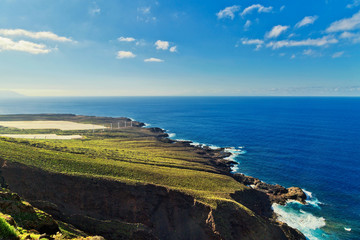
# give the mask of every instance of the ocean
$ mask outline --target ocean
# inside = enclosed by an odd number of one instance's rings
[[[360,239],[360,98],[294,97],[102,97],[96,98],[44,98],[0,99],[0,114],[29,113],[69,113],[89,115],[118,117],[125,116],[146,123],[150,126],[159,127],[167,130],[172,139],[191,140],[196,143],[222,147],[233,147],[233,159],[240,163],[232,170],[259,178],[265,182],[282,185],[286,187],[298,186],[305,190],[308,196],[307,205],[290,202],[285,206],[272,205],[281,220],[300,230],[311,240],[339,239],[351,240]]]

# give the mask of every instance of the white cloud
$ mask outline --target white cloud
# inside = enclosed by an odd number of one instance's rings
[[[263,46],[264,42],[263,40],[257,39],[252,39],[242,38],[241,41],[242,44],[245,45],[256,45],[256,49],[254,50],[258,50]]]
[[[249,14],[255,10],[257,10],[258,13],[263,13],[261,12],[267,13],[272,11],[273,9],[273,7],[269,6],[271,7],[264,7],[263,5],[259,4],[254,4],[250,6],[246,8],[245,8],[241,14],[241,16],[245,16],[245,15]]]
[[[307,25],[313,24],[318,18],[318,16],[307,16],[305,17],[299,22],[295,25],[295,28],[300,28]]]
[[[341,52],[337,52],[332,55],[332,58],[338,58],[342,56],[343,56],[344,52],[345,51],[339,51]]]
[[[278,26],[274,26],[270,32],[266,33],[265,37],[266,36],[268,38],[276,38],[284,32],[290,27],[288,26],[276,25]]]
[[[340,36],[341,39],[346,39],[350,40],[354,43],[359,43],[360,41],[360,33],[359,33],[343,32]]]
[[[89,11],[88,11],[91,16],[95,16],[100,14],[101,12],[101,10],[95,1],[94,0],[89,8]]]
[[[346,8],[353,8],[359,6],[360,6],[360,0],[354,0],[354,1],[346,6]]]
[[[136,40],[135,38],[129,37],[120,37],[119,36],[118,41],[123,42],[132,42]]]
[[[303,51],[303,55],[312,56],[316,54],[316,52],[315,51],[311,49],[308,49]]]
[[[325,37],[314,39],[309,39],[297,41],[291,40],[274,41],[267,44],[266,47],[270,47],[273,49],[277,49],[285,47],[295,47],[310,46],[314,46],[318,47],[325,46],[330,44],[334,44],[338,43],[338,40],[332,37],[324,36]]]
[[[164,60],[156,58],[147,58],[149,59],[145,59],[144,62],[164,62]]]
[[[294,55],[293,53],[290,58],[291,59],[295,59],[296,57],[295,53]]]
[[[356,29],[360,28],[360,11],[359,11],[350,18],[345,18],[334,22],[325,30],[328,32],[332,32],[347,31]]]
[[[280,13],[282,11],[286,8],[285,5],[284,5],[280,7]]]
[[[94,8],[93,8],[89,10],[89,14],[93,16],[97,15],[101,13],[101,9],[97,7],[96,7]]]
[[[117,56],[118,59],[132,58],[136,57],[136,55],[129,51],[118,51]]]
[[[145,15],[152,13],[151,12],[151,7],[142,7],[137,9],[138,11],[139,12],[140,12]]]
[[[27,41],[22,40],[18,41],[12,41],[14,40],[8,38],[0,37],[0,51],[20,51],[29,53],[34,54],[45,54],[51,52],[51,51],[47,46],[43,44],[39,44]]]
[[[172,52],[177,52],[177,46],[174,46],[170,47],[169,51]]]
[[[241,40],[242,44],[247,45],[257,45],[261,44],[260,45],[264,43],[264,41],[259,39],[252,39],[242,38]]]
[[[352,38],[356,36],[358,34],[356,34],[349,32],[343,32],[340,36],[340,38],[345,39]]]
[[[0,35],[4,36],[17,37],[26,37],[34,39],[50,40],[62,42],[72,42],[72,40],[68,38],[59,36],[51,32],[44,32],[46,31],[38,32],[33,32],[21,29],[0,29]]]
[[[225,18],[229,18],[234,19],[235,15],[233,14],[240,10],[240,6],[236,5],[234,5],[230,7],[227,7],[224,9],[220,11],[216,14],[219,20],[220,19]]]
[[[167,50],[169,47],[169,43],[170,42],[166,41],[157,40],[155,43],[156,49],[161,50],[159,49],[163,50]]]
[[[144,23],[156,22],[157,20],[157,18],[151,14],[151,7],[139,7],[141,8],[137,8],[138,15],[137,16],[137,21],[146,22]]]
[[[252,23],[250,20],[247,20],[245,24],[244,25],[244,29],[247,30],[248,30]]]

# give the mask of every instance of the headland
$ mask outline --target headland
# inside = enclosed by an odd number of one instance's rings
[[[55,222],[68,224],[88,235],[98,235],[108,239],[285,239],[305,239],[304,234],[278,221],[271,208],[272,203],[285,204],[287,200],[296,200],[304,204],[306,196],[300,188],[294,187],[287,189],[281,186],[264,183],[258,179],[240,174],[232,174],[231,167],[236,163],[226,158],[231,154],[223,148],[216,149],[200,146],[194,146],[188,141],[175,141],[168,138],[168,134],[162,128],[143,128],[144,124],[127,118],[118,118],[83,116],[68,114],[41,114],[37,115],[0,115],[0,122],[23,122],[44,121],[50,124],[67,122],[68,129],[39,127],[22,128],[18,125],[7,125],[0,127],[0,134],[7,135],[0,138],[0,182],[4,192],[16,192],[33,206],[51,216]],[[80,135],[78,139],[64,138],[55,139],[15,138],[10,134],[22,135],[51,134],[58,136],[67,136]],[[55,234],[67,231],[60,228],[45,233],[55,239]],[[69,122],[85,125],[83,129],[69,127]],[[38,229],[31,229],[40,234],[45,230]],[[2,207],[0,198],[0,212],[7,211]],[[86,237],[80,235],[71,237]]]

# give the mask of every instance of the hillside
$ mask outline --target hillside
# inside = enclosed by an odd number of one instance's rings
[[[175,142],[167,138],[165,133],[159,128],[142,128],[143,124],[135,121],[125,127],[124,123],[132,120],[125,118],[103,118],[69,115],[9,115],[0,117],[0,121],[37,121],[41,120],[54,121],[69,121],[104,125],[107,129],[63,131],[55,129],[23,129],[0,127],[0,134],[38,134],[81,135],[82,139],[66,140],[0,138],[0,147],[1,185],[19,194],[36,207],[52,215],[55,219],[69,223],[91,235],[100,235],[108,239],[306,239],[302,234],[284,224],[277,222],[272,216],[270,206],[271,201],[268,194],[248,187],[230,173],[231,162],[223,159],[229,154],[222,149],[214,150],[190,146],[187,142]]]

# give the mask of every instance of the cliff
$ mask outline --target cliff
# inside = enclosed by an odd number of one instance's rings
[[[160,129],[146,129],[134,127],[109,131],[84,134],[85,139],[68,141],[0,139],[0,148],[1,184],[18,193],[34,206],[51,215],[54,219],[71,224],[75,227],[91,235],[100,235],[109,240],[114,239],[247,239],[259,240],[306,239],[301,233],[274,219],[272,214],[271,205],[274,196],[283,191],[271,190],[259,190],[264,184],[257,183],[257,190],[246,186],[251,184],[241,178],[232,175],[229,171],[232,162],[222,159],[229,154],[220,149],[194,148],[187,143],[175,142],[166,138],[166,134]]]

